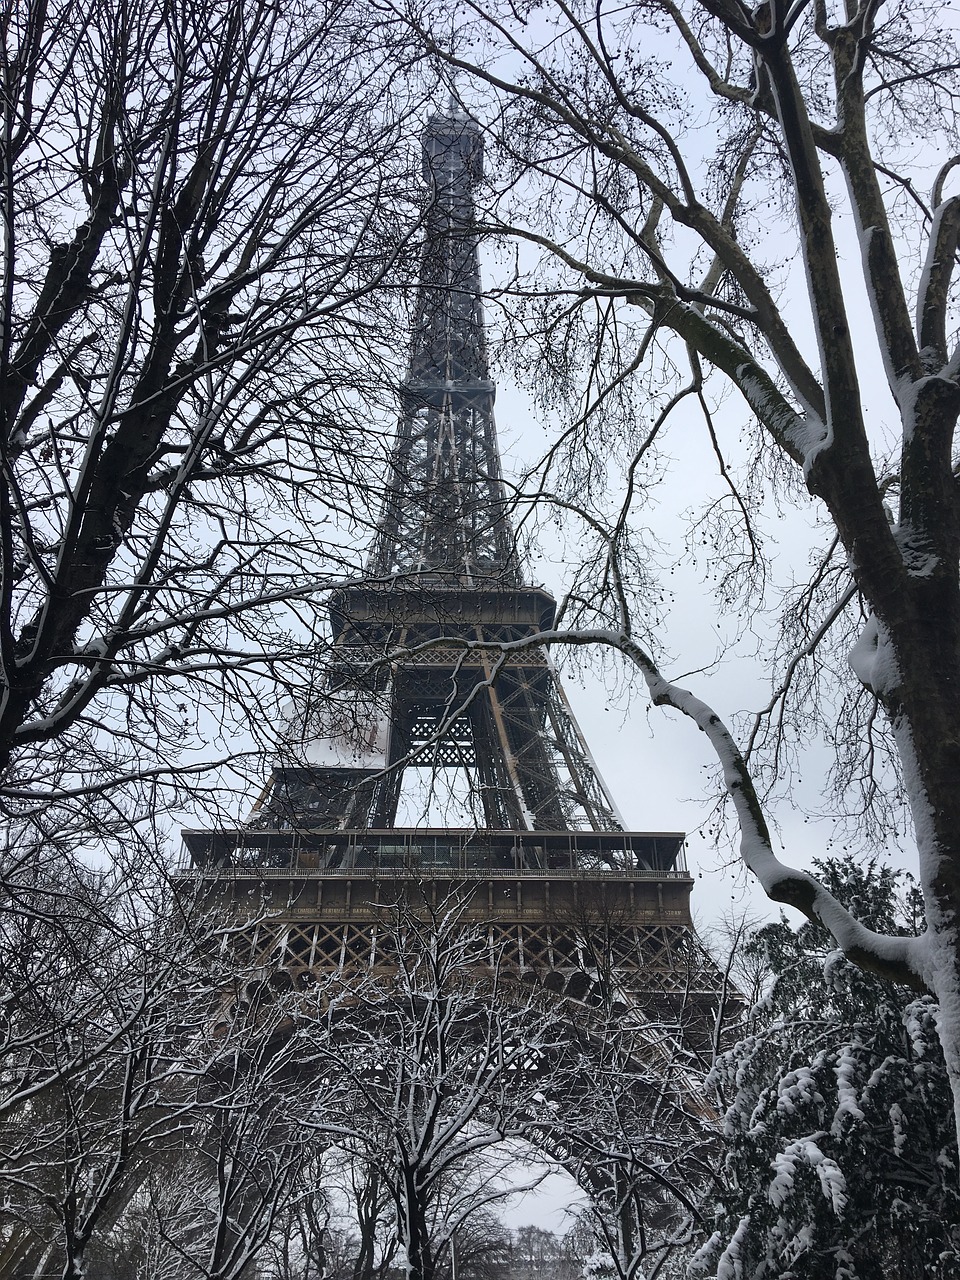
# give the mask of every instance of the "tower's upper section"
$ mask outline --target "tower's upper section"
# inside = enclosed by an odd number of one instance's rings
[[[461,113],[432,117],[423,134],[423,173],[429,200],[426,222],[426,238],[417,302],[409,371],[405,385],[406,394],[441,406],[444,396],[452,389],[481,389],[492,394],[486,358],[473,187],[482,176],[482,139],[475,123]]]
[[[488,373],[481,292],[474,189],[482,175],[482,138],[478,125],[463,112],[453,110],[431,117],[422,136],[423,172],[427,190],[423,259],[416,301],[410,362],[402,392],[403,412],[391,463],[391,475],[369,570],[377,576],[415,573],[458,585],[518,582],[516,552],[506,515],[493,413],[494,387]]]
[[[473,185],[483,177],[483,148],[482,135],[478,124],[464,112],[452,107],[445,113],[437,113],[429,119],[422,135],[424,181],[429,185],[435,184],[442,192],[450,183],[449,175],[458,181],[465,177],[468,184]]]

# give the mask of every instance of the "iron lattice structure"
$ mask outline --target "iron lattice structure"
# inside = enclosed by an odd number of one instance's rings
[[[234,901],[234,919],[256,904],[248,926],[231,929],[239,970],[284,972],[296,983],[307,974],[378,965],[378,919],[409,887],[432,903],[468,888],[471,918],[488,929],[491,951],[567,996],[587,1001],[599,966],[597,940],[638,1006],[716,994],[719,979],[692,930],[682,834],[626,832],[542,644],[498,652],[497,644],[534,637],[553,625],[556,603],[547,591],[524,581],[502,482],[484,330],[473,192],[482,174],[481,132],[465,114],[452,111],[432,117],[423,135],[423,164],[429,199],[411,356],[383,508],[365,575],[332,593],[332,647],[315,695],[303,695],[281,759],[249,824],[241,829],[184,832],[194,872]],[[397,828],[402,781],[410,769],[436,783],[453,769],[468,780],[475,821],[471,828]]]

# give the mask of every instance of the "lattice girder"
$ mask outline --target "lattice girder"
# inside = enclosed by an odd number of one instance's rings
[[[663,1051],[663,1035],[678,1036],[689,1044],[706,1043],[717,1009],[728,996],[723,978],[687,923],[633,922],[602,926],[543,919],[465,919],[463,928],[473,941],[470,963],[478,982],[495,973],[506,992],[511,978],[520,986],[533,985],[551,997],[589,1009],[616,1008],[617,1018],[635,1034],[639,1056],[649,1053],[652,1063]],[[321,993],[323,1006],[341,984],[353,985],[374,974],[388,975],[396,968],[398,938],[391,920],[396,908],[356,901],[357,920],[260,915],[243,929],[232,922],[224,934],[222,959],[238,977],[239,1004],[263,1011],[272,999],[303,991],[306,1017]],[[415,900],[423,900],[424,883],[410,886]],[[474,890],[477,900],[485,898],[481,885]],[[221,1015],[229,1022],[229,1009]]]

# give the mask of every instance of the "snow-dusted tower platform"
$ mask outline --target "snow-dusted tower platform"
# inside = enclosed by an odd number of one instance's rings
[[[610,961],[638,997],[714,990],[717,980],[692,931],[681,834],[627,832],[591,757],[544,646],[497,649],[551,628],[556,604],[548,592],[523,580],[502,482],[484,335],[473,190],[483,171],[481,134],[469,117],[453,111],[432,117],[423,136],[424,175],[430,197],[410,366],[402,391],[403,408],[383,507],[366,574],[331,595],[332,648],[316,691],[299,705],[284,750],[250,823],[238,829],[184,832],[195,879],[234,901],[238,915],[250,911],[252,890],[265,909],[234,937],[250,964],[299,977],[309,972],[389,960],[376,949],[379,912],[409,892],[436,902],[452,891],[472,892],[471,914],[487,926],[492,950],[550,986],[582,1000]],[[422,824],[398,828],[406,793],[412,776],[420,782]],[[458,790],[461,826],[431,825],[449,793]]]

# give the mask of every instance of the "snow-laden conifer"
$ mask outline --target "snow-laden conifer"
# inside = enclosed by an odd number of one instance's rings
[[[960,1275],[960,1200],[956,1188],[957,1152],[949,1085],[937,1033],[938,1008],[932,1000],[863,972],[836,951],[825,929],[806,923],[797,932],[783,920],[756,930],[746,947],[765,956],[773,977],[769,990],[748,1016],[746,1032],[718,1061],[712,1077],[723,1111],[722,1198],[710,1240],[698,1253],[689,1274],[737,1280],[882,1280],[889,1276],[951,1278]],[[862,867],[849,857],[818,867],[826,886],[872,927],[891,933],[914,933],[919,910],[916,890],[883,865]]]

